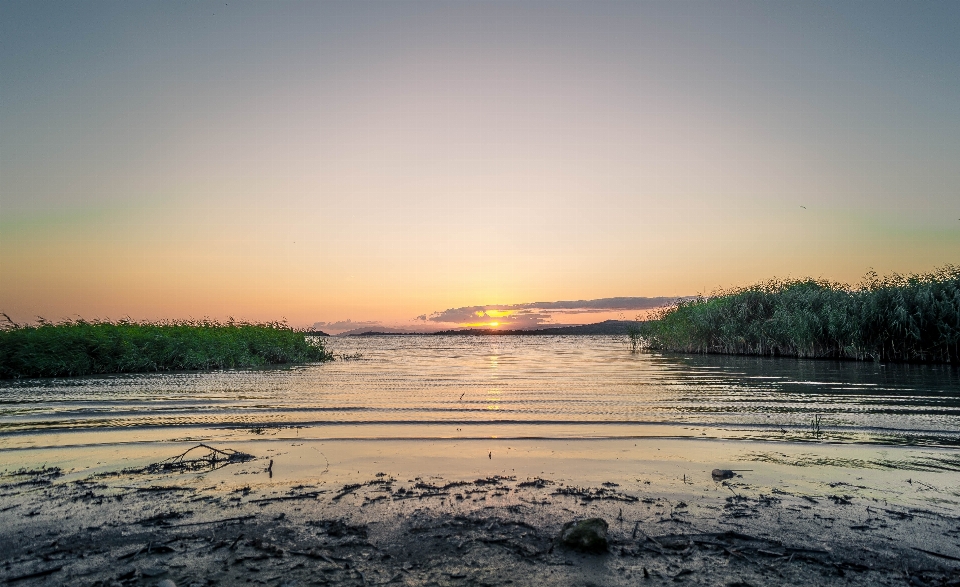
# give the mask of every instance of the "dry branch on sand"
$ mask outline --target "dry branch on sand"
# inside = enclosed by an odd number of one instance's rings
[[[219,449],[200,443],[178,455],[140,468],[126,469],[121,472],[128,474],[155,474],[175,472],[191,472],[207,470],[215,470],[230,464],[241,463],[254,459],[252,455],[230,449]],[[207,452],[193,452],[203,450]]]

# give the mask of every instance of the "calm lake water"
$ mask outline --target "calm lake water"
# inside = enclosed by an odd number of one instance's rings
[[[623,337],[469,336],[329,338],[328,345],[335,353],[362,357],[323,364],[284,369],[114,376],[71,379],[7,381],[0,383],[0,448],[81,445],[122,440],[216,439],[294,429],[304,438],[622,438],[651,437],[744,438],[768,440],[960,446],[960,370],[948,367],[632,353]]]

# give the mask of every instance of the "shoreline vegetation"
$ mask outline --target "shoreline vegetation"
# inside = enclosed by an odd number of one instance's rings
[[[960,364],[960,267],[949,265],[926,274],[892,275],[883,277],[871,272],[856,286],[816,279],[774,280],[681,301],[654,314],[651,320],[637,323],[630,340],[640,339],[642,348],[675,352],[872,361]]]
[[[525,330],[476,329],[440,331],[428,335],[626,335],[634,351],[643,349],[672,352],[888,362],[960,364],[960,266],[948,265],[930,273],[881,276],[871,272],[857,286],[817,279],[773,280],[693,298],[679,299],[674,305],[656,310],[648,321],[609,320],[594,324]],[[175,321],[155,322],[70,320],[54,323],[41,319],[37,325],[20,325],[4,315],[8,322],[0,328],[0,379],[243,368],[331,361],[335,356],[325,348],[322,331],[293,329],[283,322],[263,323],[202,321]],[[427,333],[370,332],[349,336],[422,335]]]
[[[78,376],[108,374],[246,368],[328,361],[334,359],[320,338],[292,328],[282,322],[265,323],[201,321],[139,322],[124,320],[118,322],[73,320],[54,323],[41,320],[38,325],[20,325],[7,318],[7,326],[0,331],[0,379]]]

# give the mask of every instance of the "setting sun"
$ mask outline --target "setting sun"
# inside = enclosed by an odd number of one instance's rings
[[[459,327],[470,328],[491,328],[498,327],[500,323],[497,321],[492,322],[487,322],[465,323],[459,323]]]

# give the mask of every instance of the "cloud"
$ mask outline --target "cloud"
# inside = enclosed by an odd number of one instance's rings
[[[540,302],[500,305],[470,306],[450,309],[430,314],[418,316],[416,320],[446,323],[488,323],[494,320],[502,324],[530,326],[549,323],[555,315],[572,315],[590,313],[618,311],[638,311],[654,309],[674,303],[679,298],[671,297],[614,297],[588,300]]]
[[[583,309],[616,311],[621,310],[627,311],[653,309],[674,303],[678,299],[674,297],[613,297],[590,300],[545,302],[538,302],[526,304],[518,304],[517,307],[545,309]]]

